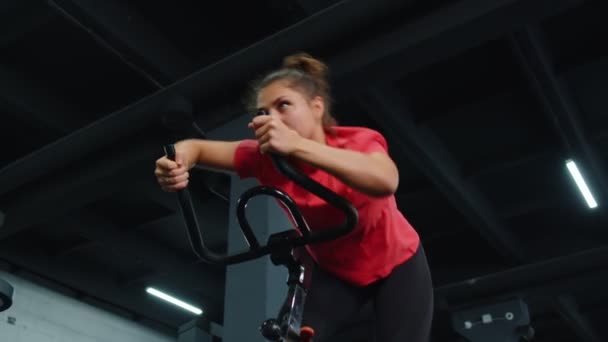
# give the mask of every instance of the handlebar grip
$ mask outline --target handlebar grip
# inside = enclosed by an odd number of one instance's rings
[[[199,258],[205,259],[206,255],[201,234],[198,228],[198,222],[193,207],[188,187],[177,192],[181,210],[185,220],[188,231],[188,234],[192,249]],[[173,144],[168,144],[164,146],[165,153],[168,159],[175,161],[176,153],[175,148]],[[198,229],[192,229],[196,227]],[[198,241],[200,241],[200,246],[198,242]]]
[[[345,220],[343,224],[334,228],[313,232],[309,235],[305,232],[301,232],[305,235],[298,240],[298,245],[320,242],[330,240],[349,233],[354,229],[358,221],[358,212],[346,199],[340,196],[303,174],[297,171],[283,158],[273,152],[270,156],[275,166],[280,173],[300,186],[306,189],[340,210],[345,214]],[[266,109],[261,109],[256,112],[256,116],[267,115],[271,115]]]
[[[168,144],[164,146],[164,150],[167,157],[169,159],[173,161],[175,161],[176,155],[175,148],[174,144]]]
[[[219,254],[212,251],[205,245],[191,199],[190,193],[188,187],[177,191],[178,198],[181,210],[186,223],[189,241],[194,252],[199,258],[213,264],[228,264],[241,262],[254,259],[269,253],[268,248],[261,248],[257,242],[252,246],[249,251],[243,252],[230,256]],[[168,144],[164,146],[165,153],[170,160],[175,160],[176,154],[174,144]]]
[[[270,195],[281,201],[290,212],[301,235],[282,242],[293,247],[330,240],[346,234],[353,230],[358,220],[358,212],[347,200],[336,194],[310,178],[293,169],[291,165],[281,157],[275,154],[271,154],[271,159],[281,174],[340,210],[345,214],[345,222],[337,227],[314,232],[311,231],[295,203],[288,195],[277,189],[263,186],[256,187],[248,191],[241,196],[237,207],[237,215],[241,229],[249,245],[249,250],[231,255],[224,255],[216,253],[206,247],[200,230],[188,188],[177,191],[179,203],[186,223],[189,241],[194,252],[201,259],[213,264],[229,265],[255,259],[267,254],[271,253],[271,246],[267,245],[261,246],[246,219],[245,214],[245,208],[249,200],[258,195]],[[168,159],[175,160],[176,156],[175,146],[171,144],[163,146]]]

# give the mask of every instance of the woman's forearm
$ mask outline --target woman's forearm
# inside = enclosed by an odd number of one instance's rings
[[[199,164],[209,168],[228,171],[234,171],[234,167],[233,160],[236,149],[240,141],[220,141],[196,139],[188,139],[177,144],[184,144],[185,153],[189,156],[190,167]]]
[[[397,167],[388,155],[380,152],[368,154],[355,151],[340,149],[318,143],[312,140],[306,139],[302,139],[297,145],[296,150],[291,154],[296,158],[313,165],[335,176],[343,182],[359,191],[375,197],[387,196],[393,194],[396,190],[398,186],[399,178]]]

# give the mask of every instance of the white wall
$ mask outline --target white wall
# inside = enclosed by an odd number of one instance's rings
[[[0,342],[174,342],[178,339],[173,336],[168,336],[135,322],[47,289],[28,281],[0,271],[0,277],[11,284],[14,288],[13,305],[6,311],[0,313]],[[17,319],[13,325],[8,322],[9,317]]]

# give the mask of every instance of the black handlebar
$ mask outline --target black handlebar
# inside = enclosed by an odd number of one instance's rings
[[[258,186],[248,190],[239,197],[237,207],[237,218],[245,238],[249,245],[249,249],[232,255],[222,255],[214,252],[206,247],[199,227],[188,188],[178,191],[178,199],[186,223],[189,240],[194,251],[198,257],[210,263],[226,265],[238,263],[258,258],[268,254],[276,247],[275,243],[260,245],[245,216],[245,211],[248,201],[257,195],[268,195],[276,198],[283,203],[293,217],[300,234],[285,238],[281,243],[283,246],[288,245],[294,247],[331,240],[347,234],[353,230],[358,220],[358,214],[355,208],[345,199],[313,180],[297,171],[280,156],[272,154],[271,157],[275,166],[281,174],[345,213],[345,222],[337,227],[315,231],[311,231],[295,203],[289,195],[275,188],[264,186]],[[175,160],[175,150],[174,145],[170,144],[164,146],[166,155],[170,160]]]

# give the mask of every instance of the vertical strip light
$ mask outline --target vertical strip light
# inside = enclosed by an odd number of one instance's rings
[[[197,315],[201,315],[203,311],[200,309],[184,302],[178,299],[149,286],[145,291],[150,294],[168,302],[184,309],[193,313]]]
[[[574,161],[570,159],[566,161],[566,165],[572,177],[577,185],[587,204],[591,209],[596,208],[598,205],[586,183]]]

